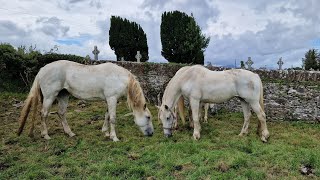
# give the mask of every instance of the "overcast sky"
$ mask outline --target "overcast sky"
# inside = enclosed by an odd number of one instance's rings
[[[124,17],[141,25],[147,35],[150,62],[167,62],[161,55],[160,26],[162,12],[178,10],[194,16],[203,33],[211,38],[209,45],[205,52],[205,65],[209,62],[215,65],[233,65],[236,59],[238,66],[241,60],[247,60],[248,56],[252,57],[254,68],[265,67],[273,68],[278,67],[276,63],[281,56],[284,61],[284,67],[301,66],[301,59],[306,51],[311,48],[320,49],[320,0],[292,0],[288,1],[270,0],[261,1],[253,0],[241,0],[237,1],[229,0],[58,0],[54,1],[34,0],[0,0],[0,42],[6,42],[15,46],[26,45],[36,45],[39,50],[46,51],[57,45],[60,53],[76,54],[83,56],[89,55],[93,58],[92,51],[95,44],[100,51],[99,59],[115,60],[115,53],[110,49],[108,35],[111,15]]]

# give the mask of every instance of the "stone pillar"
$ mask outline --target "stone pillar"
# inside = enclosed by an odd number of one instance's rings
[[[141,56],[140,51],[137,51],[137,53],[135,57],[137,60],[137,62],[140,62],[141,57],[142,59],[142,54]]]
[[[250,70],[254,69],[252,68],[252,64],[254,64],[254,63],[251,59],[251,57],[248,57],[248,59],[246,63],[248,65],[248,69]]]
[[[94,50],[92,52],[94,55],[94,60],[98,61],[96,60],[98,60],[98,55],[100,52],[97,47],[98,46],[94,46]]]
[[[279,70],[282,70],[282,66],[284,63],[282,60],[282,56],[277,63],[279,66]]]

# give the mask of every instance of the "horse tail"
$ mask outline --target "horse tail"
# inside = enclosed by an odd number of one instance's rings
[[[20,126],[17,133],[19,137],[22,132],[24,128],[26,121],[27,118],[30,112],[31,107],[33,106],[33,111],[32,128],[33,130],[34,122],[36,117],[38,102],[40,101],[41,97],[41,91],[38,78],[38,75],[36,76],[30,91],[26,100],[25,101],[25,105],[24,105],[19,118]]]
[[[183,124],[185,124],[185,120],[184,107],[184,97],[182,96],[181,95],[178,101],[177,107],[178,107],[179,116],[182,121]]]
[[[260,106],[264,112],[264,105],[263,92],[263,85],[261,81],[260,82],[260,99],[259,100]]]
[[[140,109],[144,108],[145,104],[146,104],[144,95],[141,87],[140,84],[133,75],[130,74],[129,76],[129,80],[127,94],[127,103],[129,108],[132,109]]]

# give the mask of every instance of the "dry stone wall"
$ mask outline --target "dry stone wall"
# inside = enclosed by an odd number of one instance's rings
[[[254,70],[252,71],[260,75],[264,85],[264,99],[265,109],[268,120],[298,120],[314,122],[315,121],[320,121],[320,72],[300,71],[292,71],[260,70]],[[136,75],[140,82],[148,101],[154,104],[158,104],[157,96],[160,92],[161,97],[166,86],[169,81],[179,69],[186,65],[176,64],[146,63],[124,62],[116,62],[112,61],[112,62],[124,67]],[[217,105],[215,109],[224,108],[231,111],[241,111],[241,106],[239,101],[236,97],[230,100],[230,101]],[[225,68],[217,67],[209,67],[209,69],[217,71],[225,70]],[[104,63],[107,61],[97,61],[93,64]]]

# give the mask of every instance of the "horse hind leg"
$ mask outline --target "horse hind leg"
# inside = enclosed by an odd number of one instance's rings
[[[49,135],[48,136],[48,132],[47,125],[46,124],[49,111],[49,109],[50,109],[55,98],[53,97],[49,98],[44,98],[43,100],[43,104],[41,112],[41,123],[42,125],[41,136],[45,138],[44,139],[48,140],[51,139]]]
[[[259,120],[258,131],[260,132],[259,134],[261,135],[261,139],[263,142],[267,142],[267,141],[269,137],[269,132],[267,128],[266,120],[266,116],[260,105],[258,101],[256,102],[251,104],[251,106],[253,110],[257,115]]]
[[[244,118],[244,123],[241,131],[239,135],[240,136],[247,135],[248,133],[248,129],[250,121],[251,113],[249,104],[243,100],[241,100],[241,105],[243,110]]]
[[[67,106],[68,106],[69,95],[64,93],[62,94],[60,93],[57,98],[59,110],[58,111],[58,115],[62,123],[64,131],[67,134],[71,137],[75,136],[75,135],[71,130],[67,122],[66,117]]]
[[[108,111],[108,109],[105,114],[105,118],[104,123],[102,128],[102,132],[105,132],[105,136],[108,137],[110,136],[109,129],[109,125],[110,121],[109,123],[110,117]]]
[[[208,123],[208,115],[209,103],[205,103],[204,106],[204,122],[207,123]]]
[[[200,139],[200,135],[201,127],[199,121],[199,108],[200,104],[199,100],[193,99],[195,98],[190,98],[190,104],[192,112],[192,116],[194,125],[194,129],[193,138],[196,140]]]
[[[119,139],[117,137],[115,129],[116,121],[116,112],[117,98],[113,97],[112,98],[108,98],[107,102],[108,106],[108,110],[110,117],[110,139],[111,139],[115,142],[119,141]]]

